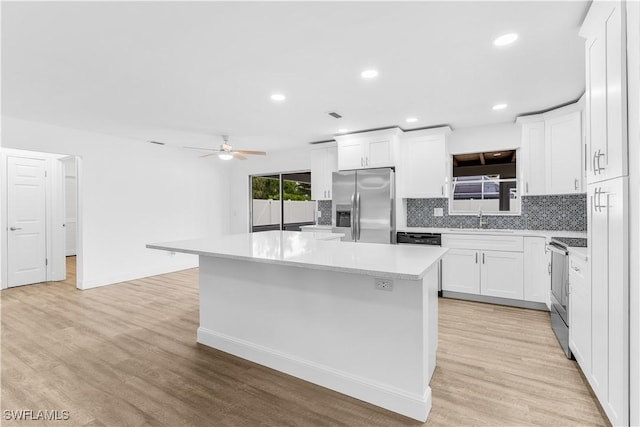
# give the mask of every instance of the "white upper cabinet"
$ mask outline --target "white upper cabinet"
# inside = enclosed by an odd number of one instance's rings
[[[337,170],[337,149],[334,143],[320,148],[312,149],[310,153],[311,175],[312,200],[331,200],[332,182],[332,173]]]
[[[618,1],[596,1],[592,5],[580,31],[580,35],[586,39],[585,48],[586,70],[586,141],[588,149],[587,164],[588,169],[587,180],[590,183],[627,175],[628,157],[627,133],[626,76],[626,47],[625,14],[624,5]]]
[[[338,142],[338,170],[344,170],[361,169],[387,167],[394,167],[396,162],[396,154],[399,136],[402,131],[398,128],[376,131],[355,134],[334,137]]]
[[[544,164],[545,160],[545,125],[543,120],[536,120],[532,121],[521,121],[521,143],[522,143],[520,164],[522,169],[522,195],[542,195],[546,194],[545,182],[546,180]]]
[[[580,193],[585,192],[583,183],[584,169],[583,156],[581,102],[547,112],[543,114],[518,117],[517,122],[521,127],[521,141],[522,189],[522,195],[542,195]]]
[[[452,130],[447,126],[439,128],[408,132],[401,137],[399,147],[400,155],[396,170],[397,194],[399,198],[421,198],[444,197],[448,196],[448,177],[450,173],[450,161],[446,144],[447,136]]]
[[[583,174],[582,167],[582,132],[581,111],[577,111],[544,120],[545,121],[546,194],[565,194],[582,192],[582,178]]]

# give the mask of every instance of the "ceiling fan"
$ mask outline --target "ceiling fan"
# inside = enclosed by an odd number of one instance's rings
[[[244,155],[266,155],[266,152],[262,151],[250,150],[234,150],[232,146],[228,144],[229,135],[222,135],[224,143],[220,145],[220,149],[209,149],[197,147],[186,147],[184,148],[212,151],[212,152],[199,157],[207,157],[217,155],[220,159],[225,160],[237,159],[241,160],[245,160],[248,158]]]

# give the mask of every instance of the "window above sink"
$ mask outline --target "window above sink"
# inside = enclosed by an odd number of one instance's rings
[[[517,160],[518,154],[516,149],[489,152],[468,153],[452,155],[452,163],[451,188],[449,199],[449,215],[519,215],[521,210]]]

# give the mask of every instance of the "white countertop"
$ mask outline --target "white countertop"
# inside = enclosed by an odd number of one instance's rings
[[[571,246],[567,248],[570,255],[573,255],[578,257],[585,261],[588,261],[588,248],[586,247],[573,247]]]
[[[309,225],[301,226],[300,228],[301,230],[320,231],[320,230],[325,231],[331,231],[333,226],[329,225],[320,225],[314,224],[316,225]]]
[[[566,231],[558,230],[522,230],[518,229],[514,230],[496,229],[479,229],[475,228],[471,229],[445,228],[403,227],[396,230],[400,232],[433,233],[448,234],[473,234],[496,235],[532,236],[533,237],[547,237],[545,238],[558,237],[587,238],[587,232]]]
[[[266,231],[262,232],[231,235],[215,238],[179,241],[148,244],[147,248],[224,258],[235,259],[257,262],[350,273],[386,278],[417,280],[421,279],[429,268],[447,252],[447,248],[417,245],[400,245],[346,242],[321,240],[313,237],[315,233],[284,231]],[[316,233],[324,236],[328,233]]]
[[[322,231],[309,231],[304,234],[311,235],[314,239],[319,240],[341,240],[345,235],[346,234],[340,233],[335,233],[328,231],[320,232]]]

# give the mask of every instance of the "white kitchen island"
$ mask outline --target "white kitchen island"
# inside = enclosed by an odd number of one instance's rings
[[[320,385],[424,422],[431,408],[431,391],[429,383],[434,370],[437,344],[437,293],[439,261],[447,248],[412,245],[392,245],[343,242],[315,238],[311,233],[270,231],[258,233],[233,235],[218,238],[150,244],[148,248],[195,254],[200,256],[200,325],[198,329],[198,342]]]

